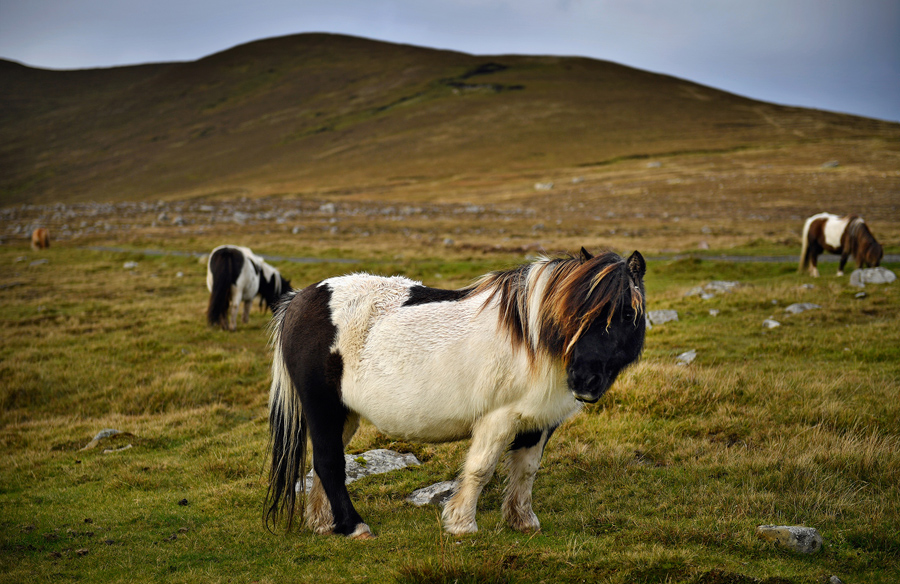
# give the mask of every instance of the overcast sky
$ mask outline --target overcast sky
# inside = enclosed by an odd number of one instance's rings
[[[100,67],[154,62],[195,60],[248,41],[303,32],[331,32],[477,54],[526,54],[587,56],[672,75],[756,99],[900,121],[900,0],[317,0],[0,0],[0,57],[43,68],[64,69]]]

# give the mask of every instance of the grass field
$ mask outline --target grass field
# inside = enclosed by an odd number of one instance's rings
[[[379,537],[371,542],[267,532],[262,524],[269,355],[265,330],[269,317],[255,310],[249,324],[230,334],[205,326],[205,267],[193,256],[141,254],[143,248],[210,250],[220,235],[160,238],[145,234],[124,245],[136,251],[90,251],[103,237],[59,244],[38,255],[19,242],[0,246],[1,440],[4,462],[0,476],[0,582],[53,581],[281,582],[285,581],[818,583],[835,574],[845,582],[896,582],[900,577],[900,356],[900,287],[869,285],[864,299],[827,263],[819,280],[798,276],[794,264],[734,263],[694,259],[650,262],[646,281],[651,309],[678,309],[680,319],[649,330],[644,358],[602,400],[571,419],[552,438],[535,485],[535,509],[543,524],[540,534],[524,535],[506,529],[500,514],[502,475],[491,482],[479,503],[479,533],[464,538],[443,535],[436,507],[415,508],[403,500],[412,490],[456,475],[467,444],[421,445],[395,443],[366,424],[349,447],[355,453],[382,446],[416,453],[424,465],[358,481],[349,488],[360,512]],[[357,240],[322,248],[254,245],[264,234],[231,239],[271,255],[357,258],[357,264],[274,262],[298,287],[352,269],[405,274],[435,286],[456,287],[484,272],[523,261],[523,253],[423,246],[391,254]],[[826,539],[823,551],[800,557],[757,539],[755,528],[763,523],[815,526]],[[712,280],[739,280],[736,290],[705,301],[684,292]],[[89,450],[80,450],[105,427],[124,432]],[[783,309],[793,302],[813,302],[822,308],[790,316]],[[690,348],[698,351],[695,363],[679,367],[674,357]],[[783,324],[769,331],[760,323],[770,316]]]

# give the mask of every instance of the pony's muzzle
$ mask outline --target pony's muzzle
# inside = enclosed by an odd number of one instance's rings
[[[569,375],[569,387],[577,401],[585,403],[596,403],[606,392],[611,384],[603,376],[596,374],[591,374],[584,379],[579,379],[580,375]]]

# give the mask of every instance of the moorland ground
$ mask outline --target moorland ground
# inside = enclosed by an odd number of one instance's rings
[[[291,127],[284,148],[332,148],[305,176],[284,174],[288,160],[266,166],[250,140],[251,171],[215,174],[236,160],[209,153],[229,146],[228,137],[258,128],[264,108],[253,100],[272,97],[289,71],[268,78],[265,54],[237,52],[206,61],[221,71],[258,71],[261,77],[243,85],[206,84],[170,65],[163,86],[174,97],[190,77],[204,119],[180,111],[166,132],[119,117],[129,104],[177,104],[133,95],[98,131],[85,126],[83,150],[58,130],[42,158],[28,137],[5,142],[4,160],[16,160],[16,172],[5,178],[0,219],[0,448],[0,581],[290,581],[819,583],[835,575],[845,582],[896,582],[900,576],[900,330],[900,289],[897,284],[854,289],[828,262],[817,280],[798,274],[793,260],[736,262],[722,257],[797,257],[802,219],[819,211],[862,214],[890,255],[900,252],[900,154],[895,125],[754,102],[667,78],[653,86],[685,117],[652,132],[618,109],[624,129],[611,134],[609,151],[572,125],[573,146],[549,130],[529,134],[494,125],[500,149],[457,148],[474,118],[493,123],[469,98],[456,125],[446,117],[432,147],[449,152],[412,172],[403,163],[412,151],[371,129],[385,123],[414,144],[428,145],[413,123],[450,106],[454,88],[483,105],[496,98],[518,115],[540,109],[527,99],[549,100],[548,61],[477,73],[486,82],[525,86],[512,91],[469,89],[457,78],[485,60],[441,55],[451,73],[374,77],[375,97],[335,73],[331,97],[350,87],[347,106],[302,118],[314,132]],[[503,472],[490,483],[478,506],[479,533],[457,538],[442,534],[437,507],[414,508],[403,500],[412,490],[456,475],[467,444],[423,445],[395,441],[365,424],[348,448],[353,454],[381,446],[415,454],[423,465],[354,482],[350,494],[378,537],[366,543],[300,533],[268,534],[263,525],[268,380],[267,314],[257,311],[233,334],[207,327],[204,254],[221,243],[245,244],[267,257],[298,287],[351,270],[405,275],[438,287],[460,287],[489,270],[509,267],[539,253],[638,249],[651,258],[646,279],[649,309],[677,309],[680,320],[650,329],[643,358],[598,404],[587,407],[553,435],[535,485],[535,506],[543,531],[522,535],[504,527],[500,513]],[[803,557],[774,547],[754,535],[760,523],[816,526],[826,541],[821,553]],[[2,115],[36,116],[57,131],[65,116],[45,101],[19,103],[4,97]],[[83,88],[55,98],[76,111],[112,88],[94,71],[95,94]],[[146,162],[195,141],[197,179],[185,178],[192,161]],[[741,284],[706,301],[684,293],[715,279]],[[51,228],[51,248],[33,253],[26,237],[37,224]],[[646,94],[650,77],[634,74],[617,100]],[[104,427],[123,432],[86,451],[82,448]],[[211,121],[218,130],[178,139],[177,132]],[[149,69],[117,71],[116,83],[127,86]],[[794,302],[812,302],[821,308],[789,316],[783,309]],[[688,366],[677,365],[676,356],[693,348],[698,358]],[[424,88],[417,99],[396,100],[409,94],[408,77]],[[556,126],[567,120],[565,108],[551,108]],[[136,160],[136,167],[110,175],[112,166]],[[696,120],[714,124],[685,137]],[[114,144],[103,158],[92,142]],[[761,326],[770,317],[782,323],[776,329]],[[558,150],[564,157],[528,156]],[[349,161],[354,172],[334,170]]]

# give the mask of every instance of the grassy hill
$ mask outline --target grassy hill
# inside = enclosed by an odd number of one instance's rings
[[[900,143],[900,124],[759,102],[675,78],[585,58],[468,55],[327,34],[306,34],[252,42],[196,61],[77,71],[46,71],[0,60],[0,204],[191,197],[200,195],[335,194],[402,187],[424,198],[474,178],[537,175],[561,168],[590,169],[624,159],[854,141],[874,141],[896,154]]]

